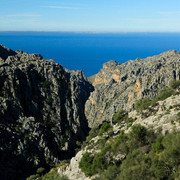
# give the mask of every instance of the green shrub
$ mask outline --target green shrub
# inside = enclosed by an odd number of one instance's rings
[[[64,175],[59,177],[61,178],[58,180],[68,180],[70,179],[66,176]]]
[[[149,98],[145,98],[141,100],[137,100],[135,104],[135,108],[137,111],[141,111],[147,109],[152,103],[152,102]]]
[[[180,80],[172,80],[170,83],[170,87],[174,89],[178,88],[180,85]]]
[[[79,167],[81,168],[82,172],[84,172],[86,176],[91,176],[95,173],[93,173],[92,165],[94,157],[91,153],[86,152],[81,159],[79,163]]]
[[[172,173],[171,178],[172,176],[172,179],[178,180],[180,176],[180,165],[179,165],[176,171]]]
[[[79,166],[83,172],[84,172],[86,176],[91,176],[96,174],[97,173],[103,172],[106,168],[107,170],[108,164],[105,158],[103,153],[98,153],[93,156],[91,153],[86,152],[83,156],[80,161]]]
[[[86,142],[89,142],[92,138],[96,137],[98,133],[98,129],[96,128],[92,128],[89,133],[89,134],[86,138]]]
[[[156,141],[152,146],[152,151],[150,152],[151,162],[152,162],[151,167],[151,171],[154,177],[156,177],[156,179],[175,179],[172,177],[176,177],[178,173],[179,168],[180,156],[180,132],[174,132],[163,137],[162,135],[161,135],[157,137]]]
[[[49,95],[45,100],[46,103],[50,106],[52,106],[53,100],[53,99],[51,95]]]
[[[127,157],[122,163],[120,167],[120,172],[121,172],[117,178],[119,180],[119,179],[128,180],[136,180],[151,179],[149,178],[148,177],[150,164],[149,159],[146,155],[142,154],[142,153],[139,149],[135,150],[131,153],[129,153]]]
[[[37,169],[37,174],[42,175],[45,171],[45,169],[41,167]]]
[[[43,88],[47,88],[46,89],[50,87],[51,83],[50,81],[46,80],[43,82]]]
[[[162,141],[162,143],[164,147],[164,151],[161,153],[160,158],[163,161],[167,164],[168,164],[168,166],[174,169],[177,169],[180,162],[180,133],[174,132],[176,133],[166,135]]]
[[[172,88],[168,88],[164,90],[159,94],[152,100],[149,99],[151,98],[146,98],[138,100],[135,103],[135,110],[139,112],[143,111],[143,110],[147,109],[151,106],[152,106],[158,102],[159,101],[165,100],[166,99],[172,95],[176,94],[175,93],[175,92]]]
[[[120,110],[116,113],[114,114],[113,119],[113,123],[118,123],[123,121],[127,119],[128,117],[127,113],[122,109]]]
[[[156,141],[152,146],[152,150],[156,153],[160,153],[164,148],[162,144],[163,136],[161,136],[161,135],[157,137]]]
[[[153,103],[156,103],[157,101],[161,101],[166,99],[172,95],[174,94],[174,90],[170,88],[167,89],[163,91],[158,95],[154,98]]]
[[[39,179],[39,175],[37,173],[36,175],[32,175],[25,180],[37,180],[38,177]]]
[[[92,165],[92,168],[93,172],[92,170],[93,174],[94,174],[104,171],[106,168],[107,170],[108,164],[106,160],[106,158],[105,158],[103,153],[98,153],[96,154],[95,154]]]
[[[114,166],[109,166],[108,169],[103,172],[100,176],[100,177],[97,178],[97,180],[114,180],[120,172],[119,166],[118,168],[116,165],[112,165]]]
[[[177,115],[178,118],[180,118],[180,112],[178,112]]]
[[[147,129],[143,126],[142,127],[139,123],[138,125],[133,126],[131,131],[129,135],[131,140],[134,139],[135,142],[140,142],[141,144],[145,144],[146,140],[147,133]]]
[[[125,131],[121,131],[119,135],[116,139],[114,143],[112,143],[111,147],[111,151],[115,153],[119,152],[118,151],[122,153],[127,153],[129,149],[128,146],[127,141],[128,143],[128,136],[123,132]]]
[[[151,177],[151,178],[158,179],[168,179],[168,170],[165,163],[157,158],[159,157],[154,154],[153,153],[150,160],[151,164],[150,169],[149,167],[150,173],[149,173]]]
[[[42,87],[45,93],[49,93],[48,92],[50,89],[50,87],[52,83],[50,81],[46,80],[45,80],[42,85]]]
[[[136,119],[130,118],[128,117],[128,113],[122,109],[120,110],[116,113],[113,115],[113,121],[112,119],[113,124],[120,123],[118,124],[122,123],[120,124],[126,124],[128,129],[130,127],[131,127],[133,123],[135,120]]]
[[[57,171],[58,170],[54,168],[50,170],[50,172],[39,178],[37,179],[40,180],[68,180],[68,177],[63,175],[62,177]]]
[[[101,127],[98,134],[100,137],[103,133],[108,132],[108,130],[112,129],[112,127],[110,123],[104,122]]]
[[[107,140],[106,138],[99,138],[96,144],[98,148],[103,148]]]

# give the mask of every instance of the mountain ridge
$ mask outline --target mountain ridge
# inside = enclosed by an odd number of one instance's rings
[[[140,124],[148,128],[152,125],[156,132],[160,127],[164,135],[172,131],[174,127],[178,130],[180,126],[178,120],[179,102],[180,60],[180,52],[173,50],[168,51],[155,56],[142,59],[130,60],[122,64],[112,60],[105,63],[99,73],[88,78],[84,75],[83,71],[71,71],[58,64],[53,60],[47,60],[38,54],[29,54],[21,50],[13,51],[0,44],[0,135],[1,139],[0,144],[0,178],[5,179],[24,179],[33,174],[35,174],[37,169],[44,168],[46,173],[52,167],[59,165],[58,167],[50,171],[66,176],[70,179],[76,178],[77,180],[92,179],[99,176],[87,177],[79,167],[80,162],[85,153],[100,152],[100,149],[96,148],[100,139],[99,136],[104,136],[103,142],[107,145],[106,138],[115,138],[124,130],[127,134],[134,125]],[[110,155],[114,162],[121,162],[127,155],[119,154],[121,155]],[[33,179],[43,178],[41,172]],[[94,142],[90,143],[92,138],[93,131],[95,131]],[[81,148],[75,157],[75,148]],[[63,164],[63,160],[71,159],[69,163]],[[115,116],[121,116],[121,118],[115,120]],[[173,90],[172,81],[176,85]],[[101,127],[106,129],[101,131]],[[90,128],[91,131],[88,137]]]
[[[175,79],[180,80],[180,72],[179,68],[180,64],[180,52],[173,50],[171,50],[155,56],[142,59],[138,58],[134,61],[130,60],[125,63],[121,64],[114,61],[110,61],[104,64],[102,69],[92,78],[91,76],[90,80],[93,85],[96,89],[91,94],[85,105],[85,110],[86,116],[89,122],[90,128],[99,124],[103,121],[107,119],[112,119],[112,114],[116,113],[120,109],[124,109],[130,111],[134,106],[136,100],[146,97],[152,98],[156,96],[158,92],[168,86],[171,80]],[[97,120],[94,122],[92,121]]]

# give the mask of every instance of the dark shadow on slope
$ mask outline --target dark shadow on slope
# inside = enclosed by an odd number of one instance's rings
[[[0,57],[5,60],[6,60],[8,56],[12,56],[18,54],[16,52],[3,46],[4,45],[0,44]]]

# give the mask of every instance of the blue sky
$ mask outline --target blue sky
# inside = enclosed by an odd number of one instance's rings
[[[180,0],[152,0],[148,1],[142,0],[81,0],[0,0],[0,31],[13,30],[20,31],[18,30],[29,31],[77,31],[110,32],[180,32]]]

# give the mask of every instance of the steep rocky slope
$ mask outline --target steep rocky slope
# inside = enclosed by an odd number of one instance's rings
[[[139,58],[133,61],[131,60],[123,64],[118,63],[114,61],[110,61],[104,64],[102,69],[99,72],[99,73],[89,78],[95,88],[95,92],[92,92],[85,106],[85,113],[90,127],[94,127],[100,124],[106,120],[112,120],[112,114],[116,113],[120,109],[124,109],[130,111],[133,109],[135,101],[142,98],[147,97],[153,98],[155,96],[163,89],[167,86],[172,79],[180,80],[180,52],[170,50],[159,55],[142,59]]]
[[[109,166],[105,166],[104,169],[108,169],[114,165],[120,166],[127,157],[129,153],[121,153],[125,150],[125,145],[121,146],[122,142],[122,132],[125,132],[127,134],[132,131],[133,127],[136,125],[141,125],[147,128],[151,132],[159,133],[166,137],[165,135],[170,134],[175,131],[180,132],[180,92],[178,89],[177,95],[173,95],[166,99],[162,101],[158,101],[153,107],[151,106],[145,110],[138,112],[134,110],[129,113],[128,116],[132,120],[130,123],[121,121],[120,119],[119,123],[113,124],[111,129],[104,131],[102,135],[94,131],[92,131],[84,144],[79,152],[71,160],[69,164],[65,164],[58,167],[57,171],[61,176],[63,175],[67,176],[69,180],[99,180],[98,177],[103,175],[106,171],[101,172],[101,175],[99,173],[89,177],[84,174],[79,166],[84,154],[88,153],[94,156],[99,153],[99,155],[103,156],[103,159],[110,160]],[[110,180],[115,178],[117,176],[116,171],[110,170],[108,175],[106,174],[102,179]],[[149,143],[139,148],[142,150],[141,154],[143,157],[143,153],[147,153],[149,151],[150,147]],[[177,177],[172,179],[179,179],[180,175],[179,171],[173,167],[174,171],[178,171],[177,173]],[[148,178],[147,174],[144,174],[142,179],[153,179],[153,176]],[[177,148],[174,152],[174,156],[178,156],[180,152]],[[119,144],[121,149],[116,149],[116,151],[110,150],[117,147]],[[165,170],[162,163],[158,168],[162,168],[164,172]],[[172,156],[169,152],[168,159],[172,160]],[[91,161],[90,164],[94,163],[99,160],[97,158],[96,161]],[[126,138],[125,143],[128,147],[128,141]],[[135,180],[139,175],[137,170]],[[132,179],[127,176],[123,179]],[[158,151],[157,156],[160,157],[160,153]],[[140,137],[144,136],[142,132]],[[180,140],[180,139],[177,139],[177,144]],[[143,169],[144,164],[140,166]],[[100,166],[95,168],[101,168],[102,164]],[[159,143],[156,147],[160,147]],[[179,147],[179,143],[175,146]],[[90,159],[86,159],[87,163]],[[98,163],[102,163],[100,159]],[[118,142],[118,138],[121,139]],[[174,148],[171,145],[170,148]],[[133,158],[136,158],[135,154]],[[111,177],[107,176],[111,174]],[[170,175],[168,179],[171,179]],[[176,160],[179,162],[179,159]],[[116,179],[119,180],[119,178]]]
[[[180,97],[179,93],[180,87],[180,52],[174,51],[168,51],[157,56],[149,57],[145,59],[138,59],[121,64],[114,61],[110,61],[104,64],[103,67],[98,74],[91,77],[87,80],[82,71],[69,71],[53,61],[44,59],[41,55],[35,54],[29,54],[22,51],[13,51],[0,44],[0,158],[0,179],[25,179],[28,175],[36,174],[36,170],[41,166],[47,170],[52,166],[60,165],[52,170],[47,175],[43,177],[41,172],[42,168],[38,171],[39,174],[30,177],[30,179],[51,179],[60,175],[64,175],[73,180],[97,179],[104,174],[99,174],[99,170],[103,173],[114,165],[121,169],[120,164],[128,157],[128,153],[135,153],[139,152],[143,154],[143,158],[148,154],[150,161],[154,161],[151,156],[153,143],[156,143],[155,134],[151,132],[152,128],[156,134],[159,130],[164,135],[173,132],[175,130],[179,131],[180,107],[179,103]],[[92,130],[78,153],[69,162],[62,163],[62,160],[71,158],[75,153],[76,144],[80,146],[82,141],[87,137],[90,126]],[[78,165],[85,153],[88,160],[84,162],[88,164],[85,170],[86,176]],[[136,127],[140,134],[139,141],[136,138],[136,132],[133,136],[131,132],[133,126],[138,124],[145,126],[147,130],[143,127]],[[176,84],[176,88],[169,87],[173,79]],[[166,168],[171,168],[171,172],[178,172],[171,165]],[[121,144],[118,139],[125,138],[125,141]],[[133,144],[139,145],[132,150]],[[139,99],[139,109],[136,107]],[[148,107],[141,107],[143,103]],[[169,172],[162,177],[167,177]],[[141,133],[143,133],[143,139],[141,139]],[[161,94],[163,89],[165,94]],[[146,165],[151,167],[151,163]],[[122,133],[129,134],[124,136]],[[176,173],[171,175],[178,176]],[[140,101],[144,99],[147,101]],[[114,118],[120,116],[115,120]],[[87,169],[90,167],[94,169]]]
[[[92,128],[89,135],[75,156],[70,161],[62,164],[54,170],[54,173],[65,176],[70,180],[92,180],[131,179],[139,177],[138,179],[178,179],[180,176],[179,169],[179,159],[180,113],[180,53],[175,51],[169,51],[159,55],[145,59],[138,59],[134,61],[129,61],[123,64],[112,61],[105,63],[99,73],[89,78],[95,88],[91,94],[85,105],[85,113],[87,117],[89,125]],[[171,145],[171,137],[175,137],[174,138]],[[170,137],[170,140],[162,140]],[[123,166],[126,167],[122,173]],[[125,178],[122,177],[125,172]],[[129,165],[126,164],[130,161]],[[134,176],[131,172],[135,173]]]
[[[53,61],[44,59],[41,55],[35,54],[29,54],[22,51],[14,51],[4,47],[3,45],[0,45],[0,179],[23,179],[36,171],[38,167],[48,168],[52,165],[60,164],[60,160],[71,157],[74,152],[76,140],[81,141],[86,137],[88,130],[88,126],[84,112],[84,105],[90,93],[93,89],[92,85],[87,81],[82,71],[69,71]]]

